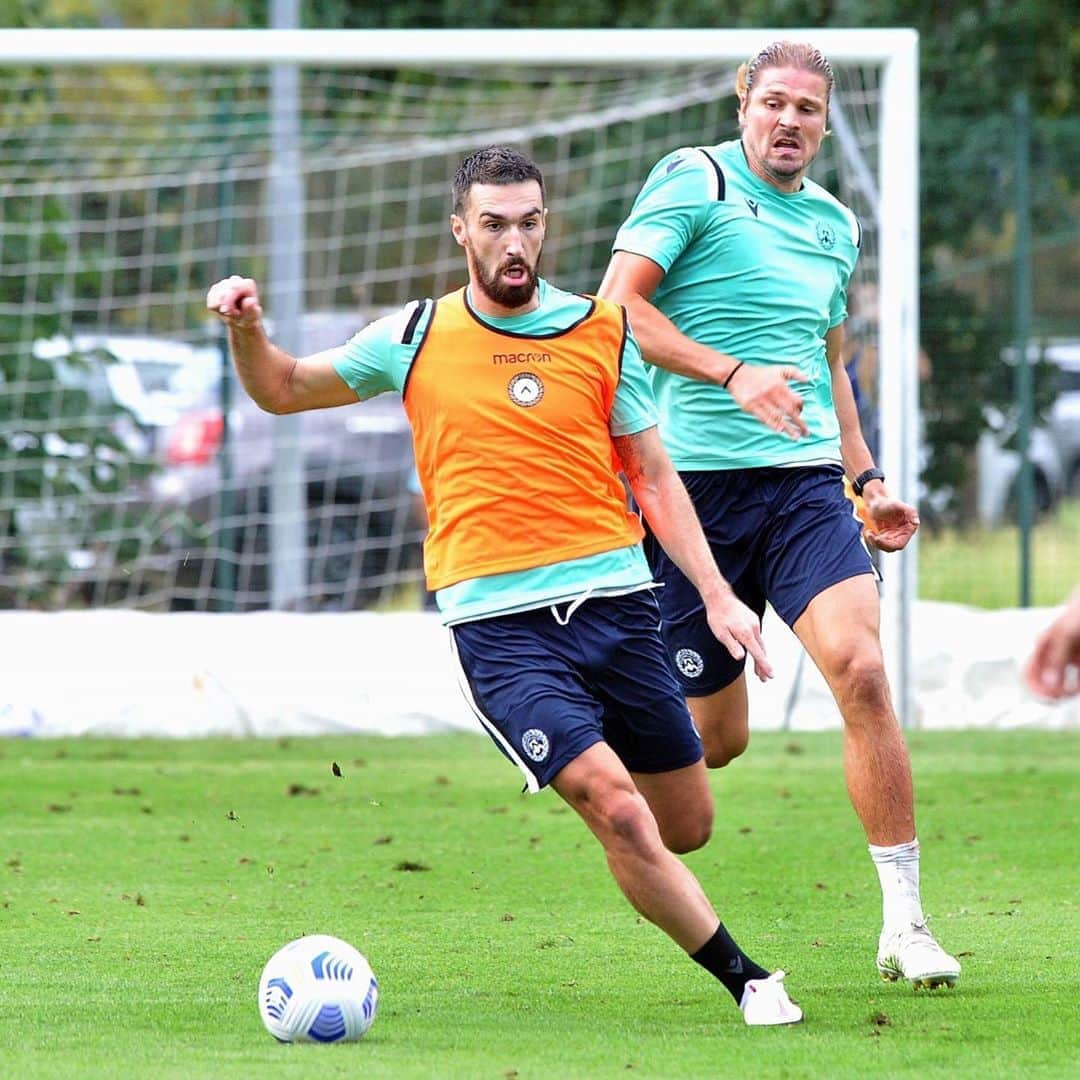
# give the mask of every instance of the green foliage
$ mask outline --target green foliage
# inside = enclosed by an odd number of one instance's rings
[[[269,4],[264,0],[189,0],[181,5],[162,3],[158,0],[6,0],[10,13],[4,11],[0,4],[0,14],[6,15],[5,24],[10,26],[72,28],[117,27],[251,27]]]

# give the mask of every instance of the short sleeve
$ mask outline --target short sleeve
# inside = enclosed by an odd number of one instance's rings
[[[658,421],[657,407],[639,347],[631,332],[628,330],[620,376],[616,389],[609,423],[611,434],[617,436],[631,435],[656,425]]]
[[[647,257],[666,272],[696,235],[715,195],[716,171],[704,154],[693,148],[681,148],[662,158],[649,174],[613,243],[613,250],[629,252]]]
[[[334,361],[335,368],[340,376],[362,401],[388,391],[402,392],[405,379],[418,345],[423,338],[424,320],[430,318],[432,305],[428,304],[419,321],[413,320],[422,302],[417,301],[409,304],[400,311],[370,323],[348,341]],[[408,329],[413,330],[407,342],[403,340]]]
[[[829,318],[829,328],[832,329],[844,322],[848,317],[847,300],[847,290],[861,249],[861,226],[855,214],[846,207],[841,206],[845,221],[850,232],[850,260],[847,264],[840,283],[831,300]]]

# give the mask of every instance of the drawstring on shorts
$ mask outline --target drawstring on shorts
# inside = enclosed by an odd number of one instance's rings
[[[589,597],[594,592],[591,586],[567,605],[565,616],[560,616],[558,605],[551,605],[550,610],[557,624],[561,626],[566,626],[573,615],[578,609]]]

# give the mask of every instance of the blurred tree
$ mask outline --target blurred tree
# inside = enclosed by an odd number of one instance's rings
[[[183,4],[170,4],[155,0],[7,0],[0,10],[5,26],[68,28],[121,27],[168,28],[253,26],[266,4],[263,0],[190,0]]]

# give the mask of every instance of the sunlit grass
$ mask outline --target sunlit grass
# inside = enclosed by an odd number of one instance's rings
[[[1019,607],[1021,555],[1019,529],[1011,525],[993,529],[975,527],[963,531],[951,530],[922,534],[919,551],[919,599],[960,603],[991,609]],[[1031,544],[1031,602],[1035,607],[1061,604],[1080,580],[1080,500],[1072,499],[1061,503],[1055,513],[1040,521],[1033,530]]]
[[[706,1078],[1039,1080],[1073,1075],[1080,1050],[1075,1018],[1080,960],[1075,878],[1077,733],[1023,731],[911,732],[909,742],[918,781],[924,900],[935,931],[964,967],[958,989],[934,994],[880,981],[873,963],[882,908],[877,878],[844,788],[839,733],[757,733],[746,757],[710,776],[718,804],[713,839],[686,860],[740,942],[765,966],[783,965],[807,1019],[795,1030],[748,1029],[724,991],[623,900],[586,826],[552,793],[522,796],[518,771],[481,735],[240,740],[0,740],[0,1075],[25,1080],[248,1080],[253,1077],[388,1080],[702,1080]],[[352,1046],[282,1046],[269,1037],[258,1017],[256,987],[265,959],[286,941],[312,931],[344,937],[367,955],[380,982],[379,1014],[370,1035]]]

